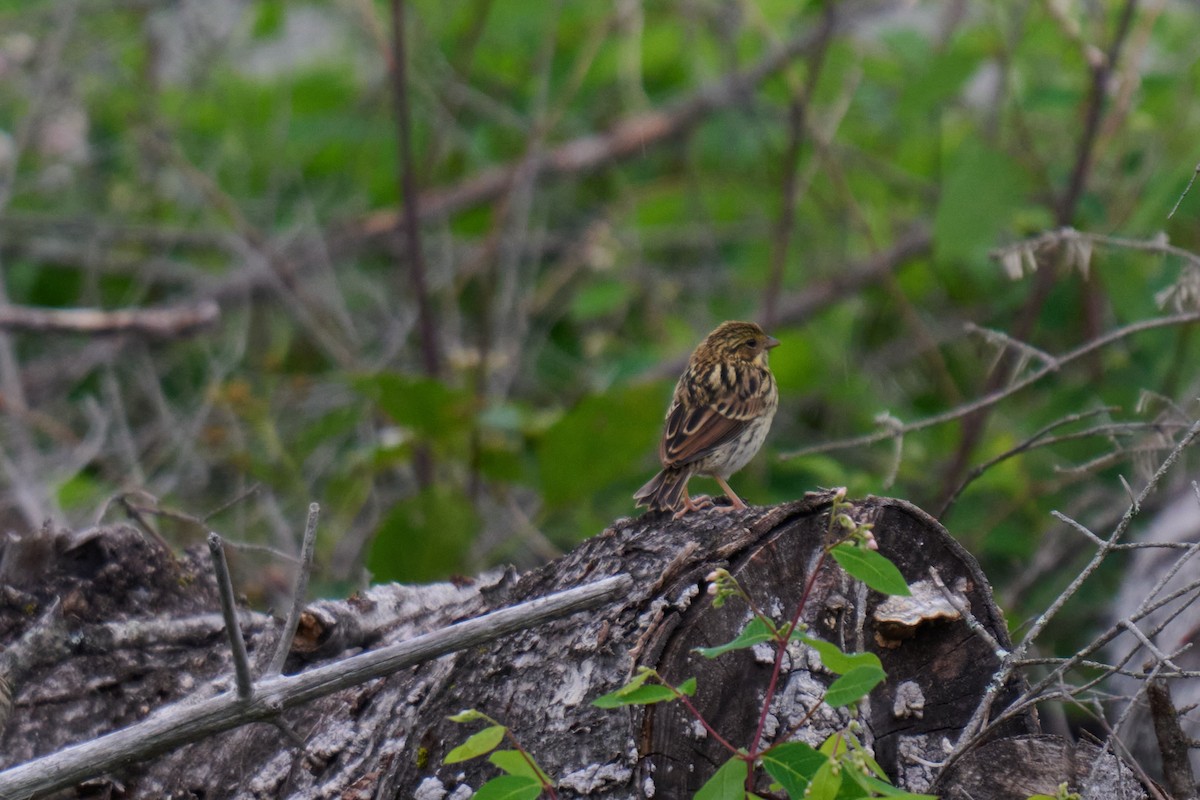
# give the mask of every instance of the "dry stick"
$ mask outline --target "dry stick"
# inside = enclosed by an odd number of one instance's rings
[[[254,691],[246,648],[240,625],[238,621],[231,576],[228,568],[221,538],[216,532],[209,532],[208,542],[217,578],[221,605],[228,637],[230,641],[236,676],[237,692],[240,699],[249,701]]]
[[[271,720],[285,710],[445,654],[493,641],[502,636],[580,611],[596,607],[625,594],[633,582],[629,575],[619,575],[506,608],[383,648],[342,659],[296,675],[278,677],[258,682],[254,696],[247,700],[229,692],[199,701],[181,701],[158,710],[145,720],[127,728],[0,772],[0,798],[26,798],[43,795],[103,774],[128,763],[143,760],[183,745],[251,722]]]
[[[186,335],[212,325],[219,319],[220,309],[214,301],[204,301],[197,304],[158,308],[107,310],[87,308],[42,308],[10,305],[0,306],[0,329],[66,333],[101,334],[134,333],[156,338],[170,338]]]
[[[1048,231],[1031,238],[993,250],[988,254],[992,259],[1001,260],[1008,254],[1014,251],[1029,251],[1071,242],[1086,242],[1092,245],[1100,245],[1112,248],[1126,249],[1177,257],[1192,265],[1200,266],[1200,255],[1188,250],[1172,245],[1163,236],[1147,240],[1126,238],[1092,233],[1082,232],[1070,227],[1064,227],[1052,231]]]
[[[297,569],[292,595],[292,604],[276,645],[276,649],[263,677],[271,677],[281,673],[291,648],[292,643],[304,606],[309,578],[314,558],[316,533],[320,510],[319,504],[314,502],[309,505],[307,521],[302,546],[300,562]]]
[[[916,422],[852,438],[825,443],[783,453],[778,457],[782,460],[832,451],[863,447],[956,420],[993,405],[1031,386],[1056,371],[1055,367],[1045,366],[1023,379],[961,406]],[[1146,320],[1119,328],[1095,339],[1055,359],[1055,364],[1060,367],[1120,340],[1144,331],[1196,322],[1200,322],[1200,311],[1180,314]]]
[[[985,726],[993,702],[1000,689],[1006,684],[1016,668],[1015,664],[1023,659],[1033,640],[1076,592],[1081,584],[1092,575],[1128,528],[1142,503],[1157,486],[1162,478],[1200,433],[1200,419],[1193,424],[1150,479],[1142,491],[1129,506],[1109,537],[1105,540],[1084,570],[1065,588],[1051,605],[1034,623],[991,680],[979,705],[963,729],[958,741],[945,763],[951,764],[988,730],[1013,714],[1016,707],[1036,702],[1041,691],[1073,665],[1074,659],[1057,668],[1027,691],[1004,712]],[[1103,644],[1094,643],[1075,655],[1080,660]],[[1133,614],[1129,619],[1135,621],[1146,614]],[[1116,629],[1110,629],[1109,640],[1117,635]],[[1169,601],[1165,598],[1159,605]]]
[[[931,565],[928,570],[930,577],[943,596],[962,617],[970,630],[982,638],[1001,662],[1009,655],[1009,651],[1003,647],[972,613],[969,603],[961,596],[955,593],[945,584],[936,567]]]
[[[1150,674],[1144,670],[1132,670],[1103,662],[1099,662],[1087,659],[1082,659],[1074,662],[1073,666],[1106,671],[1109,675],[1116,674],[1141,680],[1148,678]],[[1070,660],[1065,657],[1037,657],[1024,659],[1015,663],[1018,667],[1043,666],[1059,666]],[[1191,678],[1200,677],[1200,670],[1182,670],[1178,672],[1167,671],[1158,673],[1161,678]]]

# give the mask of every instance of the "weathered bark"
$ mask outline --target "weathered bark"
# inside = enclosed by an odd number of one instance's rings
[[[472,706],[502,720],[560,783],[560,797],[688,797],[727,755],[677,704],[603,711],[589,701],[623,684],[640,664],[653,667],[674,683],[695,675],[700,685],[694,702],[722,735],[739,747],[752,740],[772,664],[769,648],[738,651],[709,662],[691,649],[731,640],[749,617],[736,599],[715,610],[705,594],[705,576],[717,566],[729,569],[761,608],[780,619],[791,615],[827,540],[829,497],[815,496],[777,507],[694,514],[678,522],[660,514],[621,520],[550,565],[522,576],[501,573],[464,586],[380,586],[347,601],[314,603],[294,644],[285,673],[407,638],[480,613],[612,575],[631,574],[634,587],[619,602],[400,671],[287,712],[282,718],[306,743],[302,752],[274,727],[260,723],[198,742],[105,779],[128,797],[463,798],[497,771],[484,760],[446,767],[440,761],[475,728],[449,723],[447,715]],[[70,646],[29,657],[13,683],[15,707],[0,741],[0,766],[8,766],[138,720],[169,701],[231,689],[229,646],[214,621],[215,591],[203,559],[175,561],[127,527],[93,534],[83,546],[63,534],[42,558],[41,575],[0,609],[0,631],[9,644],[38,624],[40,609],[62,596]],[[934,769],[976,706],[999,661],[993,646],[967,624],[976,622],[1005,648],[1008,634],[978,564],[933,519],[903,501],[870,498],[855,505],[854,515],[873,524],[879,546],[928,604],[908,627],[884,620],[883,598],[847,575],[830,559],[823,560],[802,618],[814,633],[853,651],[877,652],[889,677],[861,706],[862,737],[898,784],[917,791],[931,786]],[[787,734],[833,680],[812,651],[795,644],[766,725],[767,741]],[[243,617],[251,660],[268,660],[279,624],[260,615]],[[849,720],[825,706],[794,733],[815,744]],[[1012,720],[989,741],[1038,732],[1032,714]],[[1021,686],[1015,680],[998,693],[997,710],[1010,701]],[[930,568],[956,599],[946,602]],[[158,624],[165,616],[182,620],[172,630]],[[971,610],[966,621],[952,606]],[[154,634],[125,636],[130,628]]]

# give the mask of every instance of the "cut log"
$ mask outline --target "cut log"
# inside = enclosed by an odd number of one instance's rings
[[[705,660],[692,649],[732,640],[750,617],[737,599],[713,609],[705,576],[718,567],[728,569],[762,609],[781,621],[791,616],[813,571],[820,562],[802,618],[813,634],[849,650],[877,653],[889,677],[860,704],[861,738],[898,785],[919,792],[933,785],[937,766],[976,707],[999,662],[994,643],[1009,647],[1005,625],[977,563],[935,520],[905,502],[871,497],[853,505],[857,520],[872,523],[880,551],[895,563],[914,590],[913,599],[885,598],[844,573],[822,550],[830,540],[829,495],[810,495],[800,502],[743,511],[709,510],[676,521],[663,514],[621,520],[559,560],[523,576],[500,572],[461,586],[379,586],[348,600],[314,603],[296,638],[284,673],[293,673],[404,640],[466,618],[617,574],[632,576],[631,589],[615,603],[398,671],[283,713],[284,726],[304,741],[302,750],[286,733],[262,722],[202,740],[99,779],[87,790],[135,798],[463,798],[498,771],[483,759],[446,767],[443,757],[475,729],[446,719],[463,708],[476,708],[504,722],[558,782],[560,798],[688,798],[728,755],[677,703],[604,711],[589,701],[624,684],[639,666],[650,666],[675,683],[695,675],[700,687],[693,701],[719,733],[738,747],[752,743],[773,661],[768,645]],[[129,528],[92,533],[85,546],[63,534],[47,550],[40,579],[11,595],[0,613],[4,643],[28,642],[55,597],[62,598],[63,648],[45,648],[8,671],[15,701],[0,743],[0,766],[7,767],[141,719],[167,703],[232,690],[229,647],[221,632],[215,592],[204,560],[191,555],[178,562]],[[788,736],[815,744],[848,723],[848,712],[817,703],[833,678],[810,648],[794,643],[765,726],[765,742]],[[251,661],[267,662],[280,624],[264,615],[243,615]],[[990,736],[992,742],[1038,732],[1031,713],[1014,717]],[[997,710],[1012,701],[1022,684],[1016,678],[996,695]],[[976,622],[995,642],[971,631]]]

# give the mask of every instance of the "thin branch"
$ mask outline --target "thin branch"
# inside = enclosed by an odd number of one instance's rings
[[[229,692],[200,701],[182,701],[163,708],[138,724],[0,772],[0,797],[23,798],[50,793],[106,773],[119,766],[146,759],[183,745],[252,722],[271,720],[285,710],[445,654],[493,641],[503,636],[606,603],[627,593],[632,579],[627,575],[617,575],[586,585],[529,601],[425,634],[405,642],[336,661],[310,671],[260,682],[253,697],[246,701]]]
[[[307,594],[308,582],[314,558],[316,534],[320,511],[320,505],[314,502],[310,504],[302,546],[300,562],[297,569],[292,595],[292,604],[276,645],[276,649],[263,677],[272,677],[281,673],[291,648],[293,638],[297,629]]]
[[[1069,224],[1074,216],[1095,159],[1095,148],[1107,99],[1109,78],[1118,61],[1137,6],[1137,0],[1126,0],[1110,45],[1103,59],[1098,59],[1089,64],[1092,80],[1084,115],[1085,119],[1078,144],[1075,163],[1072,169],[1067,188],[1055,208],[1057,221],[1061,225]]]
[[[890,428],[870,434],[816,445],[783,453],[779,457],[782,461],[813,454],[864,447],[956,420],[992,406],[1009,397],[1018,393],[1057,371],[1054,367],[1045,366],[1040,369],[1002,389],[996,390],[973,401],[917,422],[905,424],[896,429]],[[1190,312],[1136,322],[1106,333],[1055,359],[1055,363],[1061,367],[1123,339],[1148,330],[1200,322],[1200,312]]]
[[[1200,435],[1200,420],[1196,420],[1167,456],[1139,494],[1132,501],[1108,538],[1104,540],[1089,563],[1059,595],[1047,610],[1036,620],[993,677],[972,717],[964,727],[958,741],[946,761],[947,765],[955,760],[986,732],[1032,703],[1040,702],[1043,691],[1067,670],[1116,636],[1121,628],[1115,625],[1022,694],[1020,698],[988,722],[991,707],[997,693],[1006,684],[1034,640],[1069,599],[1074,596],[1081,584],[1094,573],[1125,533],[1146,499],[1181,456],[1182,452]],[[1128,618],[1132,624],[1186,591],[1178,590],[1157,603],[1140,609]],[[1155,669],[1162,666],[1161,660]],[[1088,684],[1093,685],[1103,678]]]
[[[928,571],[932,580],[943,596],[962,617],[970,630],[979,636],[986,642],[998,659],[1002,661],[1010,654],[979,621],[973,614],[969,605],[963,597],[950,590],[943,580],[935,567],[931,565]]]
[[[417,304],[422,363],[426,376],[437,377],[441,371],[441,355],[430,300],[420,233],[420,211],[421,199],[417,191],[412,152],[412,136],[409,109],[407,65],[407,46],[405,34],[405,0],[391,0],[392,32],[392,88],[398,131],[397,141],[399,170],[397,177],[399,193],[403,202],[402,213],[396,221],[396,227],[403,229],[406,243],[409,272],[409,283]]]
[[[795,215],[800,193],[797,176],[803,139],[810,102],[823,68],[836,18],[836,4],[826,4],[805,84],[796,92],[789,105],[789,138],[782,160],[782,207],[775,226],[768,279],[763,299],[762,324],[769,330],[774,326],[795,222]]]
[[[209,532],[208,543],[217,579],[221,603],[227,634],[230,642],[235,669],[237,692],[240,699],[250,700],[254,691],[246,648],[240,625],[238,621],[231,577],[226,560],[221,537],[214,532]]]
[[[1180,205],[1191,189],[1194,182],[1195,182],[1197,175],[1200,175],[1200,164],[1197,164],[1194,171],[1181,195],[1177,200],[1167,218],[1170,219],[1174,216]]]
[[[626,159],[644,157],[647,150],[687,132],[715,113],[738,103],[745,102],[759,85],[800,56],[811,51],[820,39],[818,31],[806,31],[769,52],[750,68],[732,73],[663,109],[638,114],[621,120],[606,132],[582,136],[539,154],[535,171],[540,179],[591,172]],[[420,218],[426,222],[441,220],[459,212],[491,201],[503,195],[511,184],[514,172],[522,168],[523,157],[517,163],[487,168],[455,185],[424,192],[419,201]],[[384,210],[368,215],[343,232],[357,238],[391,234],[398,226],[397,210]]]
[[[1112,413],[1117,407],[1108,406],[1085,412],[1069,415],[1044,427],[1022,442],[991,459],[975,467],[950,494],[935,516],[941,520],[968,485],[980,477],[990,468],[1008,459],[1032,449],[1051,432],[1065,425],[1072,424],[1086,418],[1104,413]],[[1046,362],[1048,366],[1057,362]]]
[[[0,306],[0,329],[44,332],[101,335],[124,333],[140,334],[153,338],[173,338],[191,334],[215,324],[220,316],[219,306],[210,300],[191,305],[183,305],[171,307],[109,310],[85,308],[43,308],[9,305]]]
[[[1058,246],[1065,243],[1081,242],[1092,245],[1099,245],[1112,248],[1132,250],[1176,257],[1192,265],[1200,266],[1200,254],[1170,244],[1164,234],[1151,239],[1133,239],[1079,231],[1070,227],[1063,227],[1056,230],[1044,232],[1034,237],[990,251],[989,255],[992,259],[1003,262],[1006,257],[1018,252],[1030,252]]]

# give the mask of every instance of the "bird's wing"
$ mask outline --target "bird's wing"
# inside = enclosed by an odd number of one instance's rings
[[[678,467],[700,460],[718,448],[740,435],[752,421],[764,412],[769,392],[761,376],[753,375],[750,380],[736,381],[732,387],[710,393],[708,402],[694,403],[683,397],[677,397],[668,413],[664,434],[660,447],[660,461],[666,467]]]

